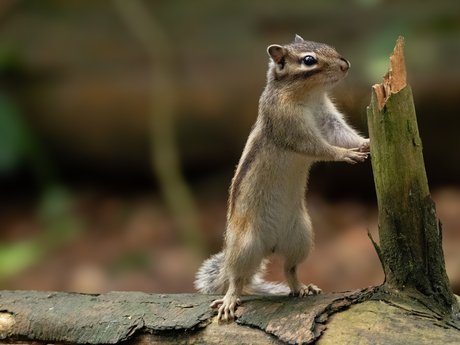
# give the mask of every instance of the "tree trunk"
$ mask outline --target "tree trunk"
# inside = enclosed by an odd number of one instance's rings
[[[442,247],[442,229],[436,218],[435,205],[430,196],[422,152],[422,145],[418,130],[414,104],[410,87],[406,81],[406,71],[404,57],[404,40],[400,36],[391,59],[391,67],[382,84],[374,85],[370,105],[367,110],[373,172],[378,201],[380,248],[378,252],[385,274],[385,288],[401,292],[421,300],[437,313],[449,318],[458,314],[458,305],[450,287],[446,272]]]

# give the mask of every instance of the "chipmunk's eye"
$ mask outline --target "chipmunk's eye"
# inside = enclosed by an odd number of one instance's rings
[[[308,66],[313,66],[311,65],[317,64],[318,61],[312,56],[310,55],[308,55],[303,58],[303,63]]]

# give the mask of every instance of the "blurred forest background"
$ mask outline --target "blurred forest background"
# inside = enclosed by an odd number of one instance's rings
[[[397,1],[369,0],[301,1],[129,0],[69,1],[47,0],[0,0],[0,289],[24,289],[74,291],[95,293],[116,290],[136,290],[155,293],[193,292],[194,275],[204,258],[221,249],[225,221],[228,187],[248,134],[257,115],[258,99],[265,85],[268,45],[290,43],[296,33],[309,40],[331,44],[353,64],[348,76],[332,93],[339,107],[362,133],[367,134],[366,113],[372,84],[380,83],[389,66],[389,57],[398,36],[405,36],[408,79],[413,89],[429,182],[444,232],[444,247],[448,274],[455,292],[460,295],[460,116],[460,1]],[[342,163],[317,163],[312,170],[307,200],[316,235],[316,249],[298,271],[304,283],[312,282],[327,291],[350,290],[383,282],[383,273],[367,233],[367,228],[378,239],[376,202],[370,161],[353,166]],[[273,258],[268,279],[284,280],[279,259]]]

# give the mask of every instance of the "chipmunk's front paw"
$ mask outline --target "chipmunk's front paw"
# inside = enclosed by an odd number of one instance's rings
[[[216,309],[218,308],[218,316],[217,318],[218,322],[223,321],[227,322],[233,320],[235,317],[234,313],[237,306],[237,305],[241,305],[241,301],[240,299],[233,296],[228,297],[226,295],[224,298],[219,300],[215,300],[210,306],[211,308]]]
[[[368,156],[368,152],[361,152],[360,148],[357,148],[353,149],[349,149],[344,156],[343,160],[351,164],[354,164],[358,162],[363,162]]]
[[[310,284],[307,286],[303,285],[297,292],[292,292],[288,295],[293,296],[304,297],[310,295],[316,295],[321,293],[323,291],[315,285],[314,284]]]

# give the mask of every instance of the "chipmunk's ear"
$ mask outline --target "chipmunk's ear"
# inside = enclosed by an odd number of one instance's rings
[[[284,62],[285,50],[282,46],[274,44],[275,45],[270,45],[267,49],[267,51],[272,60],[276,63],[281,65],[281,69],[282,68],[284,67]]]
[[[305,41],[304,40],[302,37],[296,34],[295,38],[295,42],[297,43]]]

